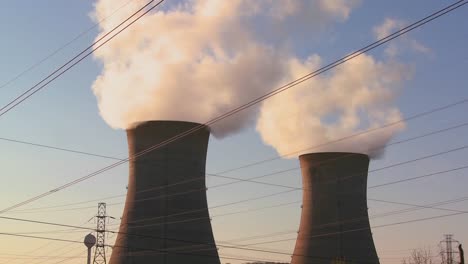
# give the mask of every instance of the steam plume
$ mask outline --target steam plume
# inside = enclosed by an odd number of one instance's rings
[[[400,120],[401,116],[400,111],[394,106],[395,100],[402,83],[408,76],[408,67],[394,62],[381,62],[368,55],[362,55],[342,65],[330,74],[318,76],[307,82],[302,84],[264,102],[261,108],[257,128],[265,143],[271,145],[282,155],[289,155],[296,156],[303,153],[332,151],[365,153],[375,157],[382,153],[382,148],[392,137],[395,133],[403,129],[405,125],[401,123],[345,140],[329,144],[324,143]],[[289,72],[285,77],[290,80],[297,78],[312,70],[320,68],[320,58],[316,55],[305,61],[290,60]]]
[[[317,31],[336,21],[345,21],[359,1],[333,0],[228,0],[185,0],[176,5],[151,13],[133,25],[95,54],[96,58],[103,63],[103,71],[93,84],[93,90],[97,97],[101,115],[112,127],[126,129],[138,122],[150,120],[177,120],[204,123],[315,69],[321,65],[320,55],[312,55],[306,60],[295,56],[288,47],[294,46],[294,32],[282,30],[291,29],[310,32],[311,28]],[[404,80],[409,78],[407,66],[397,63],[395,56],[387,57],[387,61],[379,61],[368,55],[362,55],[331,72],[314,79],[266,101],[259,107],[252,107],[210,127],[214,135],[220,137],[237,131],[257,120],[257,129],[265,143],[271,145],[281,154],[286,154],[401,119],[400,111],[393,105]],[[377,148],[385,144],[397,132],[404,128],[404,123],[348,140],[320,147],[312,151],[348,151],[379,155]],[[94,17],[98,22],[107,16],[116,8],[115,0],[97,0]],[[103,34],[129,14],[114,15],[115,22],[107,21],[99,26]],[[382,26],[375,28],[376,36],[401,25],[387,19]],[[145,4],[147,0],[134,0],[129,5],[134,11]]]
[[[285,47],[287,42],[284,38],[278,43],[271,43],[265,39],[272,39],[270,35],[255,28],[259,20],[269,25],[283,25],[290,24],[321,28],[327,23],[336,20],[345,21],[358,1],[334,0],[255,0],[189,0],[162,11],[153,12],[136,23],[95,53],[95,57],[103,63],[103,71],[93,84],[93,90],[97,97],[101,116],[114,128],[128,128],[137,122],[149,120],[177,120],[203,123],[267,92],[278,85],[296,70],[290,67],[298,67],[290,61],[298,61]],[[238,131],[256,119],[259,108],[251,108],[215,125],[211,130],[217,137]],[[98,21],[108,16],[116,7],[115,0],[98,0],[93,16]],[[111,29],[116,22],[124,19],[127,15],[114,15],[114,24],[107,20],[100,26],[102,33]],[[145,4],[147,0],[135,0],[128,5],[135,10]],[[304,23],[296,18],[307,19]]]

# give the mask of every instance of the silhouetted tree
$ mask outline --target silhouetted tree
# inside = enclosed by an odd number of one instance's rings
[[[429,249],[423,248],[421,249],[414,249],[411,254],[408,258],[403,260],[401,264],[435,264],[435,257],[431,254],[431,250]]]

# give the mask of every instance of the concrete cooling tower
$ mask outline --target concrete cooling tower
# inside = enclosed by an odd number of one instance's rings
[[[292,259],[292,264],[326,264],[335,263],[378,264],[379,262],[372,236],[368,216],[366,195],[367,189],[367,174],[369,163],[369,157],[363,154],[349,153],[320,153],[306,154],[299,157],[302,171],[303,183],[303,204],[299,231]]]
[[[128,188],[124,211],[119,230],[109,264],[178,264],[182,263],[199,264],[220,264],[213,236],[207,205],[205,178],[205,165],[209,135],[209,130],[207,126],[141,156],[130,160],[130,170]],[[196,123],[172,121],[151,121],[140,124],[134,128],[127,131],[129,150],[129,157],[196,127],[201,125]]]

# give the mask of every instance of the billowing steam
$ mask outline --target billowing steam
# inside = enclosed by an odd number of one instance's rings
[[[204,123],[247,102],[320,67],[322,61],[318,55],[312,55],[306,60],[298,58],[290,51],[294,44],[293,36],[299,30],[320,30],[332,21],[344,21],[359,1],[335,0],[188,0],[152,13],[133,25],[95,54],[96,58],[103,63],[103,71],[93,85],[102,117],[114,128],[129,128],[135,123],[148,120],[178,120]],[[257,130],[265,142],[275,148],[280,154],[297,156],[300,152],[334,151],[362,152],[377,156],[380,149],[395,133],[405,127],[402,123],[361,136],[312,149],[307,148],[398,120],[402,117],[394,102],[402,83],[407,77],[408,68],[390,57],[387,61],[379,61],[368,55],[363,55],[339,67],[328,74],[322,75],[270,99],[256,107],[249,108],[213,126],[212,131],[217,137],[233,133],[257,120]],[[94,16],[98,21],[108,16],[116,7],[115,0],[98,0]],[[134,10],[146,3],[146,0],[135,0],[129,4]],[[101,23],[101,32],[107,32],[115,23]],[[116,21],[123,20],[125,15],[116,15]]]
[[[263,32],[255,27],[260,21],[280,30],[280,25],[290,24],[322,27],[326,22],[346,19],[357,1],[339,0],[254,0],[190,0],[171,7],[165,6],[166,11],[158,11],[147,15],[95,53],[95,57],[103,63],[103,71],[92,86],[98,100],[101,116],[114,128],[128,128],[137,122],[149,120],[178,120],[204,123],[254,98],[262,95],[280,84],[291,70],[289,62],[294,58],[287,50],[284,36],[281,42],[272,44],[265,40],[275,38],[271,32]],[[238,131],[256,119],[258,107],[243,111],[211,128],[215,136],[221,136]],[[98,22],[110,15],[119,5],[113,0],[97,0],[94,17]],[[106,32],[128,15],[113,15],[114,24],[108,18],[100,25],[102,32]],[[137,9],[145,4],[148,0],[134,0],[125,9]],[[307,21],[299,21],[295,18],[307,18]]]
[[[395,63],[386,63],[380,62],[367,55],[362,55],[342,65],[329,74],[317,77],[268,100],[263,103],[257,125],[257,129],[266,143],[273,146],[281,155],[289,156],[296,156],[301,153],[330,151],[353,152],[365,153],[375,156],[381,153],[383,147],[395,133],[404,128],[404,123],[400,123],[341,141],[337,140],[360,132],[400,120],[401,115],[398,109],[393,106],[397,94],[403,80],[408,77],[408,70],[406,66]],[[305,61],[290,60],[289,74],[284,76],[286,80],[298,78],[314,69],[318,69],[320,65],[320,59],[317,55]],[[325,144],[332,141],[337,141],[330,144]]]
[[[404,81],[411,77],[411,68],[407,65],[398,63],[399,48],[421,53],[427,53],[431,50],[413,39],[407,37],[402,40],[391,42],[384,51],[388,61],[378,61],[370,55],[362,55],[349,61],[327,74],[318,76],[283,93],[264,102],[261,108],[257,125],[257,129],[265,143],[274,147],[280,155],[294,157],[303,153],[332,151],[365,153],[375,158],[382,154],[386,143],[399,131],[405,128],[400,111],[394,106],[396,98],[399,93]],[[283,76],[285,83],[300,77],[314,69],[320,68],[322,62],[317,54],[304,61],[292,59],[288,68],[289,72]],[[382,24],[374,27],[374,34],[376,39],[380,39],[405,26],[403,21],[386,18]]]

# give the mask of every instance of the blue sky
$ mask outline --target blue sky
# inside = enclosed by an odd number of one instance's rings
[[[101,64],[90,57],[42,91],[0,119],[0,137],[27,141],[119,157],[126,157],[126,137],[124,131],[111,129],[99,115],[96,99],[91,90],[91,85],[100,72]],[[429,53],[408,52],[401,55],[404,62],[410,64],[414,72],[411,80],[405,82],[396,104],[406,117],[457,101],[468,97],[466,69],[468,65],[468,7],[464,7],[412,32],[408,36],[430,49]],[[2,35],[0,43],[0,83],[4,83],[93,25],[89,15],[93,8],[93,1],[65,1],[52,0],[11,2],[0,9],[0,31]],[[0,208],[4,208],[101,168],[114,161],[16,144],[0,140],[1,174],[2,178]],[[321,31],[308,34],[304,30],[302,41],[294,46],[295,53],[302,57],[316,52],[327,63],[374,40],[373,28],[389,18],[412,22],[446,5],[451,1],[420,0],[410,1],[392,1],[364,1],[352,11],[347,21],[329,25]],[[454,233],[456,240],[468,241],[467,215],[461,215],[442,219],[376,229],[372,231],[382,263],[396,263],[413,248],[429,246],[435,250],[444,233]],[[465,170],[370,190],[370,198],[417,204],[425,204],[467,196],[466,188],[468,181]],[[300,204],[212,219],[216,239],[220,241],[297,229],[300,215]],[[208,156],[207,172],[214,173],[278,155],[274,149],[264,144],[252,125],[240,133],[223,139],[211,138]],[[124,193],[127,179],[127,166],[123,165],[115,169],[19,209],[25,209],[85,201]],[[383,158],[371,161],[371,169],[377,168],[468,145],[468,126],[445,133],[389,147]],[[466,165],[468,148],[459,151],[369,174],[369,185],[373,185]],[[91,31],[33,70],[7,86],[0,88],[0,102],[2,106],[93,41],[98,31]],[[406,129],[395,137],[396,141],[467,122],[467,103],[407,123]],[[211,206],[282,191],[281,188],[241,183],[208,191],[209,202]],[[56,222],[91,226],[93,222],[87,222],[96,212],[95,208],[62,211],[18,212],[7,215]],[[0,236],[0,263],[4,263],[8,254],[24,254],[48,242]],[[301,200],[300,191],[238,205],[212,210],[213,215]],[[233,177],[250,177],[298,166],[297,159],[276,161],[229,173]],[[394,216],[371,219],[371,225],[378,225],[432,216],[447,213],[429,209]],[[2,221],[0,232],[16,232],[57,230],[58,228]],[[263,179],[268,182],[297,186],[301,184],[299,171],[292,171]],[[369,201],[370,214],[378,214],[406,207]],[[288,256],[222,250],[221,254],[263,257],[278,260],[288,260]],[[280,243],[266,244],[261,247],[290,252],[295,241]],[[50,255],[56,249],[67,245],[56,242],[30,255]],[[82,240],[83,232],[55,233],[44,235]],[[84,253],[85,248],[63,248],[63,254],[68,256]],[[119,217],[122,211],[121,204],[108,207],[108,214]],[[461,202],[444,207],[466,211],[468,202]],[[370,53],[377,58],[384,58],[384,46]],[[98,206],[96,201],[61,209]],[[209,186],[226,181],[209,177],[207,181]],[[295,237],[294,233],[265,239],[270,240]],[[123,202],[121,198],[106,201],[110,203]],[[83,260],[72,260],[68,263],[79,263]],[[10,263],[24,263],[20,260]]]

